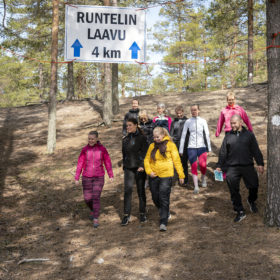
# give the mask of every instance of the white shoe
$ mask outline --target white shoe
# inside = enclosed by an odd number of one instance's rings
[[[199,192],[199,188],[197,187],[198,188],[194,188],[194,194],[198,194]]]

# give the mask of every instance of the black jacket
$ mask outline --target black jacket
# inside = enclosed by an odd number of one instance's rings
[[[219,154],[219,159],[217,167],[221,168],[225,171],[227,166],[247,166],[254,164],[253,158],[256,161],[258,166],[263,166],[264,164],[263,157],[254,134],[246,129],[245,127],[242,127],[242,131],[238,132],[231,130],[225,137],[222,144]]]
[[[144,160],[148,147],[148,145],[147,138],[137,130],[135,133],[130,133],[125,137],[123,139],[122,143],[123,165],[124,168],[135,168],[144,167]]]
[[[124,137],[127,133],[126,126],[126,122],[129,118],[133,118],[137,120],[138,122],[139,109],[133,110],[134,109],[130,109],[128,113],[126,113],[124,118],[123,125],[123,135]]]
[[[153,141],[153,130],[155,127],[155,123],[151,120],[149,119],[146,123],[142,122],[141,121],[139,125],[142,130],[147,138],[148,144],[151,144]]]
[[[180,118],[175,118],[171,125],[170,134],[172,136],[173,140],[177,147],[178,149],[180,145],[180,143],[181,135],[183,130],[184,124],[187,119],[185,116],[184,117],[179,119]]]

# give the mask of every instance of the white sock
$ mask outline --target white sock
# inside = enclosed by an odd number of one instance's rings
[[[206,177],[207,176],[203,175],[201,176],[202,186],[203,187],[207,187],[207,182]]]
[[[198,184],[198,177],[199,176],[192,174],[194,185],[194,187],[196,190],[199,189]]]

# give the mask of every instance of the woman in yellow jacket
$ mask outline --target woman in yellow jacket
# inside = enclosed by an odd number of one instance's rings
[[[145,171],[149,176],[149,184],[152,195],[152,198],[155,205],[159,210],[160,220],[160,231],[167,231],[167,225],[169,214],[170,195],[172,182],[172,178],[174,175],[174,165],[179,176],[180,183],[183,184],[185,176],[183,170],[180,157],[176,145],[172,141],[166,129],[161,127],[156,127],[153,132],[154,143],[150,144],[149,148],[146,155],[144,162]]]

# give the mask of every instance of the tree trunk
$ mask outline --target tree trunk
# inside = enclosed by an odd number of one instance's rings
[[[41,62],[39,65],[39,95],[41,103],[43,100],[43,94],[44,96],[43,92],[44,88],[43,90],[44,83],[43,74],[43,66]]]
[[[248,78],[247,76],[248,85],[252,85],[253,81],[254,70],[253,57],[253,16],[253,9],[254,1],[252,0],[248,0]]]
[[[112,106],[113,114],[118,114],[119,112],[119,100],[118,83],[118,65],[117,63],[113,63],[112,66]],[[117,0],[112,0],[112,6],[117,6],[118,2]]]
[[[112,86],[111,88],[112,83],[112,79],[111,64],[109,63],[105,63],[104,72],[105,72],[105,76],[104,95],[103,102],[104,100],[103,107],[103,120],[106,126],[111,126],[113,112],[112,114]]]
[[[53,154],[56,144],[56,105],[57,83],[57,68],[58,46],[58,37],[59,15],[59,0],[53,0],[53,11],[52,30],[52,34],[51,57],[51,82],[49,98],[48,115],[48,132],[47,151],[49,154]]]
[[[265,219],[265,223],[270,226],[276,226],[280,227],[280,174],[279,170],[280,162],[280,155],[279,151],[280,143],[280,111],[279,107],[280,101],[280,79],[279,81],[280,73],[280,48],[267,48],[267,55],[268,79],[268,111],[267,146],[268,163],[267,164],[267,201]],[[267,46],[272,45],[273,35],[275,33],[277,34],[280,30],[280,0],[266,0],[267,9],[266,13],[267,17]],[[280,34],[278,34],[275,39],[274,45],[280,45]]]
[[[109,63],[105,63],[104,70],[104,83],[105,81],[104,90],[104,96],[103,101],[104,99],[103,108],[103,120],[105,124],[106,125],[110,127],[111,125],[113,113],[112,110],[112,73],[111,64]],[[110,0],[103,0],[104,6],[110,6]]]
[[[68,100],[72,100],[74,97],[74,75],[73,66],[73,62],[69,62],[67,66],[68,70],[67,77],[67,95],[66,99]]]

